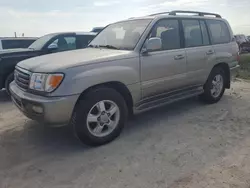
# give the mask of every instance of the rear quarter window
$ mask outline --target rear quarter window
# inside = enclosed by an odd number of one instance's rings
[[[228,27],[225,22],[218,20],[207,20],[207,24],[210,31],[212,43],[214,44],[218,44],[229,43],[231,40],[230,33]]]
[[[86,48],[90,42],[94,39],[95,36],[93,35],[81,35],[77,36],[77,43],[76,41],[77,48]]]

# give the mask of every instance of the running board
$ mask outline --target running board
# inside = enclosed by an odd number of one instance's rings
[[[203,88],[199,87],[201,88],[195,88],[197,89],[190,90],[173,95],[168,96],[164,98],[157,99],[149,101],[140,105],[136,107],[134,107],[134,112],[135,114],[150,110],[154,108],[160,107],[175,102],[185,99],[193,97],[201,94],[204,92]]]

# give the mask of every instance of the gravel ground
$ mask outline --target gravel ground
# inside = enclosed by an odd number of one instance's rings
[[[250,187],[250,93],[250,83],[242,81],[233,82],[233,88],[227,91],[225,95],[218,104],[206,105],[194,98],[177,103],[142,114],[130,121],[119,138],[110,144],[95,148],[84,146],[74,139],[67,127],[59,128],[49,128],[27,119],[16,109],[3,92],[0,92],[0,188],[7,188],[116,188],[161,188],[165,187],[172,188],[201,188],[205,187],[218,188]]]

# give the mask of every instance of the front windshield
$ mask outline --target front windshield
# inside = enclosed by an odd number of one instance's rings
[[[143,32],[144,32],[151,20],[147,19],[142,19],[144,20],[134,20],[121,22],[113,24],[112,24],[107,27],[95,38],[93,40],[90,44],[89,47],[105,47],[114,49],[127,50],[133,50],[138,42]]]
[[[56,35],[54,34],[50,34],[46,35],[43,35],[45,36],[41,37],[32,43],[29,47],[31,49],[35,49],[39,50],[43,48],[46,43],[52,38]]]

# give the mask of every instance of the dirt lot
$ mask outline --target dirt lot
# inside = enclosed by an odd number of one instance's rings
[[[195,98],[184,101],[145,113],[130,121],[121,136],[115,141],[105,146],[94,148],[83,146],[76,141],[66,128],[50,128],[42,126],[33,121],[26,119],[12,104],[2,92],[0,98],[0,188],[7,188],[86,188],[159,188],[163,187],[176,188],[182,187],[195,188],[201,188],[205,187],[218,188],[250,187],[250,83],[238,80],[217,105],[205,105]]]

